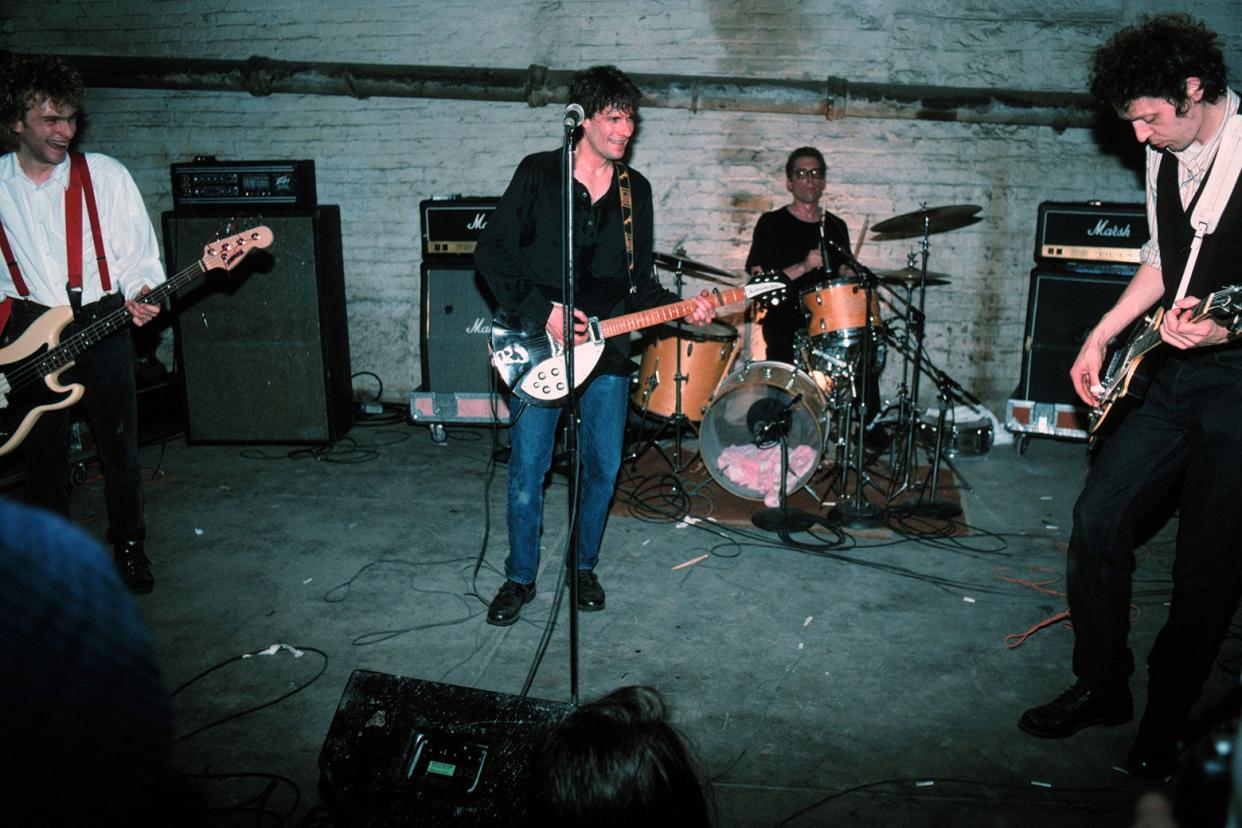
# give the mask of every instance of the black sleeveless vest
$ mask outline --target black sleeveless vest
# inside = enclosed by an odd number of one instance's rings
[[[1190,219],[1208,180],[1215,174],[1215,161],[1186,210],[1182,208],[1178,190],[1178,159],[1172,154],[1164,150],[1157,176],[1156,197],[1156,214],[1164,289],[1162,304],[1166,309],[1172,305],[1185,268],[1194,234]],[[1201,298],[1220,287],[1242,283],[1242,181],[1235,186],[1214,233],[1204,237],[1194,271],[1186,295]]]

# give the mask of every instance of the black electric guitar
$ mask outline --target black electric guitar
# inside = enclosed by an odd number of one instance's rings
[[[1142,400],[1150,381],[1149,373],[1143,363],[1144,357],[1163,342],[1158,329],[1165,314],[1165,308],[1158,308],[1130,338],[1124,347],[1114,354],[1100,382],[1103,390],[1089,417],[1088,441],[1092,443],[1111,432],[1121,418],[1115,411],[1133,406]],[[1196,322],[1211,316],[1225,322],[1237,323],[1237,318],[1242,311],[1242,284],[1223,288],[1208,295],[1190,310],[1191,319]]]
[[[100,318],[62,342],[59,335],[74,318],[69,305],[50,309],[42,315],[10,345],[0,349],[0,456],[9,453],[21,443],[44,412],[68,407],[79,400],[85,391],[81,384],[61,385],[59,375],[73,364],[77,357],[112,333],[130,323],[131,316],[124,306]],[[161,303],[200,275],[214,269],[230,270],[251,251],[268,247],[274,238],[269,228],[261,226],[206,244],[203,257],[138,299],[147,304]]]
[[[534,321],[502,309],[494,316],[489,343],[492,363],[512,392],[521,399],[536,406],[549,407],[557,405],[568,395],[563,347],[552,338],[541,321]],[[593,371],[603,353],[606,339],[686,317],[696,309],[694,300],[685,300],[604,320],[593,317],[588,320],[588,340],[574,347],[574,388],[581,386]],[[755,276],[745,286],[713,291],[712,298],[717,307],[759,297],[768,297],[769,302],[775,304],[783,298],[788,281],[782,272],[776,271]]]

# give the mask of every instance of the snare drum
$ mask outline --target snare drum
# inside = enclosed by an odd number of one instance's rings
[[[969,456],[978,456],[986,454],[992,446],[994,437],[992,423],[988,417],[965,421],[947,421],[942,433],[941,446],[948,457]],[[924,444],[930,447],[935,445],[938,417],[926,413],[920,416],[918,424],[919,433]]]
[[[670,418],[676,414],[677,398],[678,346],[681,345],[681,412],[689,421],[698,422],[703,419],[703,412],[724,373],[738,336],[736,327],[717,321],[704,326],[683,325],[680,339],[674,326],[662,326],[656,329],[655,338],[644,349],[637,384],[631,394],[632,405],[649,413]]]
[[[837,278],[819,284],[801,292],[801,304],[807,320],[807,334],[813,341],[824,340],[834,344],[847,345],[862,341],[867,322],[865,312],[866,294],[859,281],[853,278]],[[873,331],[879,326],[881,321],[878,296],[874,291],[872,297],[871,320]]]

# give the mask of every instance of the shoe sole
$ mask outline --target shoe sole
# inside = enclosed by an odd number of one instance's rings
[[[602,611],[606,608],[604,603],[596,604],[584,604],[580,602],[578,606],[579,611],[584,612],[593,612]]]
[[[1067,738],[1082,730],[1096,726],[1117,726],[1129,723],[1133,720],[1133,711],[1123,716],[1096,719],[1080,724],[1072,730],[1064,731],[1050,731],[1032,727],[1020,720],[1018,724],[1019,729],[1028,734],[1039,738],[1054,739]]]

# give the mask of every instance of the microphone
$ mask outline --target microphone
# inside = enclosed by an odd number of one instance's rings
[[[563,118],[563,124],[566,129],[575,129],[581,124],[585,117],[584,111],[581,105],[575,103],[571,103],[565,107]]]

